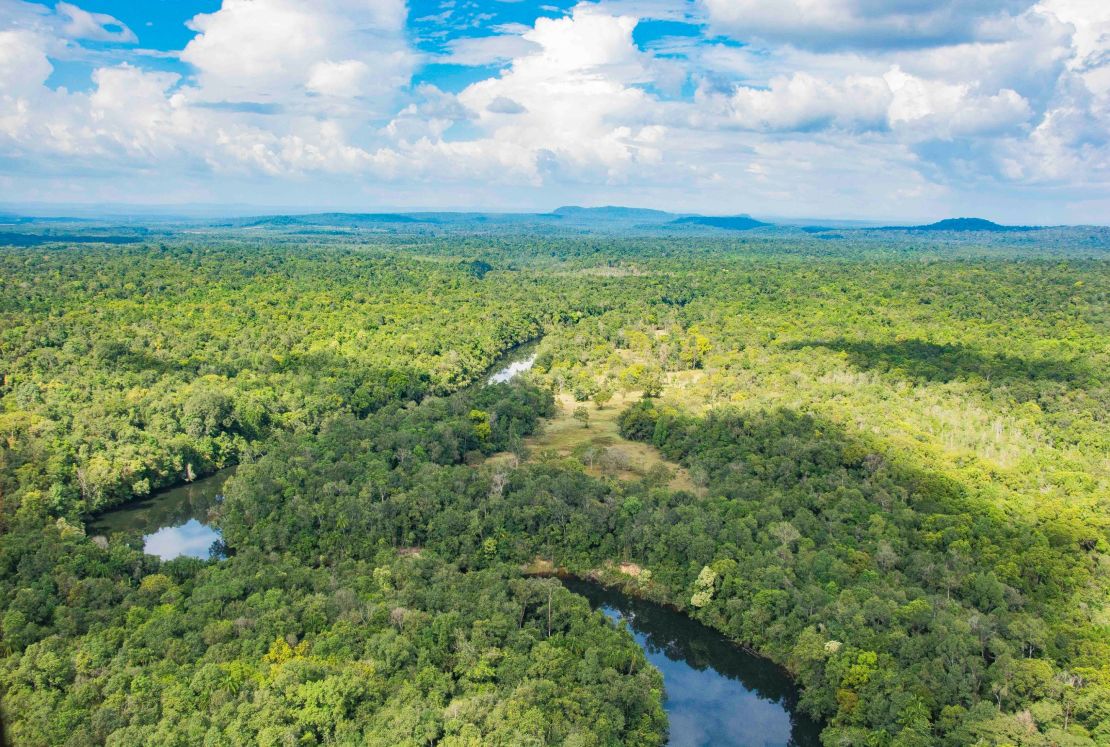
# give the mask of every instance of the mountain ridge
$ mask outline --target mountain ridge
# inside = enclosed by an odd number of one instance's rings
[[[883,227],[879,230],[937,231],[970,232],[980,231],[985,232],[1009,232],[1039,230],[1040,226],[1012,225],[1005,225],[996,223],[987,219],[972,217],[945,218],[930,224],[911,226],[889,226]]]

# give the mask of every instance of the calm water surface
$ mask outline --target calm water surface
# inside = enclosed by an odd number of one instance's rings
[[[651,663],[663,673],[670,730],[669,744],[675,747],[819,747],[819,726],[794,710],[798,692],[785,672],[771,662],[744,651],[716,632],[671,609],[629,597],[617,591],[580,579],[563,579],[563,583],[613,620],[623,620]],[[213,543],[220,539],[220,531],[208,523],[209,509],[221,501],[224,483],[235,471],[232,467],[193,483],[164,491],[98,516],[88,524],[88,534],[109,536],[115,533],[142,533],[145,551],[166,560],[181,556],[209,558]],[[536,342],[514,348],[494,364],[486,384],[503,383],[530,369],[536,360]]]
[[[221,538],[220,531],[209,523],[209,510],[222,499],[223,485],[234,471],[233,467],[186,485],[163,491],[99,515],[89,522],[87,529],[90,536],[110,536],[117,533],[142,533],[144,541],[144,551],[166,560],[181,556],[210,558],[213,543]],[[495,361],[486,380],[487,384],[507,382],[532,367],[536,357],[537,341],[513,348]]]
[[[664,705],[670,724],[670,745],[677,747],[819,747],[819,726],[802,714],[795,712],[797,690],[785,671],[772,662],[744,651],[720,634],[677,611],[630,597],[586,580],[564,578],[565,587],[587,598],[593,608],[601,610],[613,621],[624,620],[649,661],[663,673],[666,698]]]
[[[486,379],[486,384],[506,383],[519,374],[532,368],[535,362],[537,354],[538,341],[520,345],[512,349],[498,359],[491,368],[492,373]]]
[[[212,544],[221,538],[220,531],[208,523],[209,509],[222,499],[223,485],[234,472],[234,466],[186,485],[159,492],[142,500],[132,502],[96,517],[86,526],[89,536],[110,536],[116,533],[139,533],[143,535],[145,552],[167,560],[184,555],[204,559],[209,557]]]

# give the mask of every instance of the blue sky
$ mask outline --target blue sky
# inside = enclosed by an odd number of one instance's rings
[[[1110,3],[1100,0],[626,0],[515,2],[460,0],[81,0],[73,3],[0,1],[0,201],[8,203],[223,204],[364,210],[408,208],[530,210],[566,204],[623,204],[708,213],[898,220],[974,214],[1017,223],[1108,222],[1110,215]]]

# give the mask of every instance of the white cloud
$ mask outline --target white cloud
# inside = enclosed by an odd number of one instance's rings
[[[738,86],[728,100],[730,118],[742,127],[758,131],[801,130],[829,127],[866,130],[885,128],[887,121],[887,111],[891,103],[891,91],[883,79],[874,77],[852,77],[833,83],[804,72],[799,72],[789,76],[777,76],[771,80],[768,88]]]
[[[1052,96],[1073,52],[1072,27],[1059,21],[1056,17],[1034,10],[1014,20],[1008,38],[991,41],[976,41],[927,49],[903,51],[895,55],[886,55],[885,59],[893,61],[909,73],[923,78],[940,80],[952,84],[972,85],[981,90],[999,90],[1010,87],[1038,107],[1043,107]]]
[[[652,60],[632,42],[632,32],[638,20],[632,16],[612,16],[580,4],[569,18],[541,19],[522,37],[535,45],[535,51],[513,59],[511,66],[498,76],[471,85],[459,94],[458,100],[475,114],[477,124],[489,134],[481,148],[491,151],[511,145],[513,167],[534,179],[542,179],[545,173],[557,172],[569,178],[582,178],[592,174],[603,179],[621,178],[623,166],[636,162],[656,162],[660,156],[654,144],[642,138],[643,130],[657,113],[656,101],[637,85],[653,81]]]
[[[315,63],[311,68],[306,86],[309,91],[323,95],[339,97],[355,97],[366,88],[367,79],[372,73],[365,61],[351,59],[338,62],[327,60]]]
[[[188,25],[199,33],[184,49],[180,58],[197,69],[196,97],[209,101],[240,101],[302,103],[306,94],[322,94],[347,98],[374,97],[379,105],[387,104],[399,88],[407,84],[416,60],[404,37],[405,3],[401,0],[317,0],[309,4],[294,0],[226,0],[216,13],[197,15]]]
[[[53,68],[47,57],[43,38],[34,32],[20,29],[0,30],[0,92],[12,96],[33,94],[39,90],[52,72]]]
[[[447,47],[449,53],[441,62],[468,66],[484,66],[501,63],[533,52],[538,49],[534,42],[530,41],[520,34],[499,34],[494,36],[478,37],[463,37],[449,41]]]
[[[1078,69],[1088,69],[1110,65],[1110,5],[1102,0],[1044,0],[1037,7],[1046,14],[1050,14],[1074,28],[1074,67]]]
[[[230,157],[230,163],[211,163],[215,169],[248,172],[255,170],[272,177],[298,177],[307,173],[348,174],[363,173],[376,167],[378,160],[364,149],[350,144],[350,137],[340,122],[333,120],[312,121],[306,120],[298,121],[289,132],[279,133],[233,120],[215,129],[215,137],[218,150],[213,156]]]
[[[799,132],[829,129],[849,132],[890,131],[908,141],[982,134],[1020,126],[1031,118],[1031,110],[1027,101],[1010,88],[986,95],[967,84],[954,84],[910,75],[895,66],[882,75],[851,76],[838,80],[823,79],[807,72],[776,76],[764,87],[737,86],[727,97],[711,92],[703,94],[704,102],[720,106],[729,122],[744,129],[765,132]]]
[[[944,45],[977,38],[994,23],[1023,11],[1031,5],[1030,0],[938,0],[930,2],[919,0],[702,0],[713,26],[723,32],[740,38],[782,42],[821,49],[855,46],[869,48],[900,48],[922,45]]]
[[[893,95],[888,112],[888,122],[892,128],[912,129],[927,136],[947,138],[987,133],[1002,130],[1026,123],[1032,113],[1027,101],[1011,89],[1003,89],[993,94],[979,94],[969,84],[950,84],[940,81],[923,79],[910,75],[895,67],[883,77]]]
[[[0,30],[0,143],[18,151],[21,135],[31,129],[35,120],[35,103],[43,84],[53,69],[45,53],[43,40],[34,32],[18,29]]]
[[[492,113],[499,114],[521,114],[528,110],[517,102],[504,96],[498,96],[487,105],[486,110]]]
[[[725,3],[705,0],[716,26],[756,45],[707,48],[701,60],[708,70],[719,69],[752,82],[724,87],[709,76],[702,84],[703,101],[721,107],[733,125],[763,132],[788,132],[823,129],[843,131],[842,141],[868,133],[917,148],[936,141],[959,141],[963,144],[948,150],[930,145],[919,169],[957,189],[972,181],[1090,184],[1093,190],[1110,180],[1106,143],[1110,135],[1110,108],[1106,94],[1110,86],[1109,6],[1087,0],[1049,0],[1018,13],[1023,4],[989,3],[960,4],[964,19],[955,19],[953,3],[887,3],[865,14],[863,2],[788,0],[797,16],[758,0]],[[760,38],[789,42],[772,44]]]
[[[227,0],[217,12],[196,17],[192,24],[198,32],[180,56],[196,70],[195,80],[183,80],[176,74],[145,70],[132,64],[102,65],[92,71],[93,90],[75,93],[44,86],[52,68],[49,55],[81,51],[67,48],[66,35],[104,40],[92,26],[112,23],[113,19],[61,3],[54,16],[28,3],[6,20],[13,27],[0,32],[0,140],[10,150],[43,158],[73,158],[72,168],[122,170],[171,169],[292,175],[315,172],[347,173],[375,168],[376,158],[355,142],[354,133],[370,119],[381,116],[407,83],[416,58],[404,38],[405,5],[399,0],[329,0],[308,5],[284,0]]]
[[[109,42],[134,43],[138,41],[134,33],[119,20],[108,14],[88,12],[68,2],[58,2],[54,11],[67,19],[63,29],[66,36],[77,39],[84,39]]]
[[[424,206],[476,193],[506,200],[635,202],[682,209],[900,215],[942,211],[936,206],[995,191],[1028,200],[1065,186],[1096,207],[1110,186],[1110,9],[1097,0],[1044,0],[1033,8],[1005,1],[786,0],[786,5],[760,0],[703,0],[714,28],[748,44],[738,45],[696,39],[640,49],[632,35],[642,17],[692,20],[697,6],[676,0],[608,0],[582,3],[566,16],[485,29],[491,35],[448,40],[445,55],[423,55],[409,46],[402,0],[225,0],[219,10],[193,19],[196,36],[179,54],[190,70],[180,76],[152,70],[138,52],[80,40],[123,42],[129,31],[113,19],[60,2],[56,9],[11,0],[0,5],[0,156],[19,171],[0,184],[0,194],[24,196],[33,182],[49,194],[89,187],[113,196],[141,182],[149,195],[161,189],[231,196],[245,193],[334,195],[349,200],[353,184],[395,204],[406,195]],[[501,71],[454,94],[428,84],[409,85],[420,61],[502,66]],[[92,63],[92,90],[73,92],[46,86],[58,58]],[[696,84],[696,96],[683,95],[686,79]]]
[[[168,94],[178,80],[177,74],[144,71],[125,64],[115,67],[97,69],[92,76],[97,88],[88,96],[89,130],[95,143],[105,154],[118,154],[134,158],[163,158],[173,155],[189,139],[199,135],[196,117],[186,106],[182,96]]]

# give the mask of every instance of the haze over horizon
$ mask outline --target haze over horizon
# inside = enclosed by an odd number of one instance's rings
[[[331,0],[307,4],[283,0],[188,0],[171,4],[105,0],[46,3],[9,0],[0,10],[0,203],[180,207],[227,204],[308,212],[410,210],[547,211],[558,205],[627,205],[687,213],[928,223],[943,217],[978,216],[1010,224],[1106,224],[1110,210],[1110,4],[1089,0],[982,0],[973,4],[794,0],[605,0],[579,3]]]
[[[160,205],[125,204],[9,203],[0,202],[0,226],[6,216],[20,219],[102,221],[119,221],[200,222],[288,216],[292,217],[329,216],[449,215],[502,216],[549,216],[571,208],[601,214],[608,210],[653,212],[668,216],[668,223],[681,223],[684,216],[711,219],[753,218],[769,227],[827,226],[866,229],[889,227],[922,228],[944,223],[985,222],[999,228],[1053,228],[1057,227],[1110,226],[1110,219],[1074,224],[1007,224],[983,216],[938,216],[922,219],[904,218],[874,219],[833,216],[788,216],[744,213],[710,214],[693,211],[675,212],[635,205],[568,205],[530,210],[499,210],[480,207],[438,208],[431,206],[382,206],[282,205],[200,204]]]

